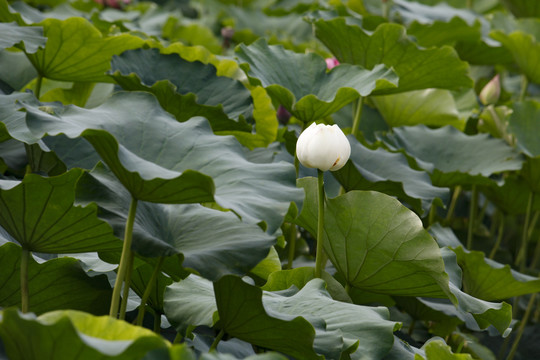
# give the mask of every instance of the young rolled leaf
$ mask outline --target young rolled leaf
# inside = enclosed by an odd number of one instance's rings
[[[28,271],[30,310],[38,315],[49,311],[67,309],[85,311],[97,315],[107,314],[110,304],[110,298],[112,291],[106,276],[102,275],[89,277],[76,259],[65,257],[53,259],[39,264],[30,256]],[[3,290],[0,294],[0,306],[4,308],[12,306],[20,307],[21,296],[20,291],[20,281],[19,277],[21,258],[21,248],[12,242],[0,246],[0,260],[3,270],[0,274],[0,286]]]
[[[64,107],[54,115],[41,111],[39,107],[27,106],[27,123],[34,133],[40,136],[64,134],[70,138],[83,137],[90,142],[115,175],[136,199],[150,202],[179,203],[216,201],[222,207],[235,210],[247,223],[266,221],[269,233],[273,233],[280,225],[291,201],[302,202],[302,191],[294,186],[295,175],[294,166],[286,163],[254,163],[246,159],[245,151],[233,137],[215,136],[204,118],[195,118],[181,124],[161,108],[158,102],[151,94],[140,92],[116,93],[105,104],[93,109],[84,109],[73,106]]]
[[[235,51],[239,61],[249,66],[242,65],[248,75],[256,83],[262,85],[273,98],[287,109],[292,115],[305,122],[321,119],[337,111],[360,96],[366,96],[377,90],[395,88],[398,80],[393,71],[381,65],[375,67],[370,71],[358,66],[347,65],[339,66],[328,72],[324,59],[317,54],[300,54],[287,50],[280,46],[269,45],[262,39],[248,46],[242,45]]]
[[[349,24],[346,18],[339,17],[331,20],[316,19],[312,20],[315,27],[316,36],[325,44],[341,63],[356,64],[368,69],[373,69],[379,64],[383,64],[393,69],[399,78],[399,86],[395,88],[388,88],[375,91],[375,94],[385,94],[432,88],[455,90],[472,87],[472,81],[468,74],[468,64],[460,60],[454,49],[448,46],[424,49],[420,47],[407,37],[406,30],[403,26],[396,24],[380,24],[373,33],[369,33],[356,24]]]
[[[198,204],[162,204],[139,202],[133,231],[132,250],[145,257],[165,257],[181,254],[184,259],[182,266],[193,269],[206,278],[216,280],[226,274],[244,275],[266,257],[271,247],[275,242],[275,238],[267,234],[258,225],[244,223],[232,212],[225,212],[208,208]],[[77,201],[84,204],[96,202],[100,210],[100,217],[110,223],[118,237],[122,235],[130,207],[130,195],[116,179],[113,174],[99,164],[92,172],[83,176],[78,184],[77,193]]]
[[[244,122],[244,118],[249,118],[253,109],[253,102],[249,91],[237,80],[217,75],[215,66],[197,61],[190,62],[175,54],[161,54],[158,49],[138,49],[125,52],[121,55],[112,57],[110,74],[126,90],[141,90],[151,92],[156,96],[163,108],[174,115],[180,121],[186,121],[195,116],[206,117],[210,122],[214,131],[235,130],[240,131],[251,131],[251,126]],[[216,94],[215,89],[221,89]]]
[[[36,318],[34,314],[24,315],[12,308],[1,311],[0,332],[8,356],[13,359],[46,360],[50,359],[60,360],[129,359],[140,359],[142,355],[156,349],[168,349],[171,345],[160,336],[147,329],[132,325],[126,322],[115,319],[107,315],[98,317],[82,312],[71,310],[49,312]]]
[[[82,169],[74,169],[60,176],[46,178],[33,174],[29,174],[21,181],[0,180],[0,225],[17,241],[27,250],[46,253],[71,253],[97,251],[113,251],[121,249],[123,243],[113,235],[112,229],[108,224],[97,217],[97,207],[94,203],[84,207],[74,205],[76,183],[82,174]]]

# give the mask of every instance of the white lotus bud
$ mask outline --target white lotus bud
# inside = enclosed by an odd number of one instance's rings
[[[317,168],[323,171],[333,171],[338,170],[343,167],[349,158],[351,150],[349,142],[342,130],[336,125],[312,124],[302,132],[298,139],[296,146],[296,154],[301,164],[310,168]]]

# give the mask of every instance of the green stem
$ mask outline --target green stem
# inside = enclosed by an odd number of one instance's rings
[[[489,255],[489,259],[493,259],[495,255],[501,244],[504,232],[504,223],[505,221],[504,216],[501,212],[500,214],[499,225],[498,229],[497,238],[496,242]]]
[[[455,210],[456,204],[458,199],[461,192],[461,188],[459,185],[455,187],[452,197],[451,202],[449,206],[448,212],[446,216],[446,221],[449,221],[452,217]]]
[[[153,330],[156,334],[160,334],[161,332],[161,314],[154,312],[153,317],[154,315],[154,326]]]
[[[137,199],[132,197],[125,230],[123,248],[116,281],[113,291],[109,316],[117,317],[120,300],[120,294],[129,263],[129,259],[131,255],[131,250],[132,234],[136,212],[137,203]]]
[[[437,212],[437,207],[436,205],[432,203],[429,213],[428,218],[428,226],[430,226],[434,223]]]
[[[209,349],[209,352],[212,352],[216,350],[219,343],[223,337],[225,333],[224,329],[221,329],[217,336],[216,337],[214,341],[211,345]]]
[[[346,283],[344,288],[347,294],[350,295],[351,287],[349,283],[348,282]]]
[[[291,223],[289,226],[287,236],[289,248],[288,255],[288,261],[287,268],[289,269],[293,269],[293,264],[295,256],[296,246],[297,232],[296,225]]]
[[[538,238],[537,243],[535,250],[533,259],[530,265],[530,269],[533,270],[535,269],[537,265],[540,260],[540,238],[539,240]]]
[[[327,258],[324,255],[323,241],[324,223],[324,201],[325,197],[324,188],[324,172],[318,169],[318,219],[317,236],[315,273],[314,273],[316,278],[321,278],[325,259]]]
[[[528,79],[526,75],[522,75],[521,88],[519,97],[519,101],[522,102],[525,100],[527,93],[528,83]]]
[[[119,319],[124,320],[127,309],[127,303],[128,303],[131,281],[132,269],[133,267],[134,255],[132,251],[128,260],[127,269],[125,277],[124,282],[123,292],[121,300],[119,316]]]
[[[21,311],[26,314],[29,310],[29,297],[28,274],[28,269],[29,259],[31,255],[30,250],[23,248],[21,253],[20,274],[21,298]]]
[[[160,257],[157,263],[154,268],[154,270],[146,286],[145,291],[141,299],[141,303],[139,307],[138,314],[135,324],[141,326],[142,326],[147,302],[149,298],[154,287],[154,285],[157,281],[158,274],[159,274],[165,258],[164,257]]]
[[[467,249],[471,250],[472,248],[473,235],[476,221],[476,214],[478,198],[478,194],[477,190],[476,185],[472,185],[471,203],[470,205],[468,230],[467,241]]]
[[[184,337],[183,336],[181,333],[177,332],[177,333],[174,340],[173,339],[173,344],[177,344],[181,343]]]
[[[357,136],[362,114],[363,103],[364,97],[360,96],[357,102],[356,107],[354,113],[353,123],[351,129],[351,134],[355,137]]]
[[[412,320],[409,326],[408,333],[409,336],[413,336],[411,335],[413,334],[416,323],[416,319],[412,319]]]
[[[42,84],[43,78],[44,77],[40,74],[38,74],[37,81],[36,80],[35,94],[37,99],[39,100],[41,91]]]
[[[519,326],[518,331],[515,338],[513,343],[509,354],[506,360],[512,360],[514,357],[518,347],[520,340],[522,336],[529,317],[535,303],[536,293],[533,293],[530,298],[527,308]]]
[[[529,194],[527,207],[526,210],[525,219],[522,232],[522,237],[520,247],[515,263],[516,266],[520,266],[522,272],[526,262],[528,239],[529,227],[531,211],[532,211],[532,206],[534,198],[534,193],[530,192]]]

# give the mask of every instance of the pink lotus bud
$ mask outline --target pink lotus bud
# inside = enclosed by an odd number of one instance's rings
[[[327,58],[325,59],[327,67],[328,71],[329,70],[341,64],[339,62],[335,57],[333,58]]]
[[[280,123],[284,125],[287,124],[291,116],[287,109],[280,105],[278,109],[276,114],[278,119]]]
[[[499,75],[497,74],[493,79],[488,82],[481,91],[479,95],[480,102],[485,105],[495,104],[498,100],[500,96],[501,88],[500,84]]]

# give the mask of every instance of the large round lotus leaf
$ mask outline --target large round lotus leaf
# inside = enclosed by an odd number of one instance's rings
[[[395,88],[398,80],[393,71],[383,66],[376,66],[370,71],[358,66],[347,65],[337,66],[328,73],[324,59],[315,53],[300,54],[287,50],[280,46],[269,45],[262,39],[248,46],[240,45],[236,52],[238,59],[243,63],[247,63],[246,71],[253,81],[262,85],[275,100],[282,105],[297,118],[305,122],[321,119],[337,111],[360,96],[366,96],[377,90],[381,90]]]
[[[147,329],[132,325],[124,321],[115,319],[107,315],[98,317],[82,312],[70,310],[50,312],[36,318],[33,314],[22,314],[12,307],[1,312],[0,333],[9,359],[48,360],[103,360],[107,359],[130,360],[140,359],[143,355],[152,350],[161,348],[166,349],[171,345],[158,335]]]
[[[138,49],[125,52],[121,55],[113,57],[110,72],[115,80],[126,90],[142,90],[152,92],[157,98],[163,108],[174,115],[180,121],[186,121],[195,116],[202,116],[207,118],[210,122],[214,131],[235,130],[250,131],[251,127],[242,119],[250,117],[253,109],[253,103],[249,91],[243,86],[241,82],[227,77],[217,76],[215,66],[197,61],[190,62],[175,54],[161,54],[158,49]]]
[[[105,74],[110,67],[110,61],[113,55],[119,54],[126,50],[141,47],[144,42],[141,38],[128,34],[122,34],[114,36],[104,37],[97,28],[92,25],[88,20],[80,17],[72,17],[62,21],[50,17],[39,24],[44,28],[44,36],[48,38],[44,48],[28,56],[34,66],[42,76],[52,79],[64,81],[112,82],[111,78]]]
[[[84,207],[74,205],[76,183],[83,172],[79,169],[74,169],[60,176],[46,178],[33,174],[26,175],[22,181],[0,180],[0,225],[16,240],[25,248],[31,251],[49,253],[72,253],[94,251],[109,251],[120,250],[122,246],[121,241],[113,235],[112,229],[108,224],[97,217],[97,207],[94,203]]]
[[[373,292],[397,295],[438,297],[443,296],[448,279],[437,243],[422,226],[422,222],[415,214],[393,198],[382,193],[367,191],[351,191],[346,194],[327,201],[325,211],[325,251],[337,270],[342,274],[350,285]]]
[[[295,168],[289,163],[255,163],[247,160],[244,148],[232,137],[214,135],[207,121],[202,118],[194,118],[182,124],[161,108],[158,102],[151,94],[140,92],[116,93],[105,104],[93,109],[85,109],[73,106],[69,106],[55,110],[57,114],[49,114],[37,106],[27,106],[27,122],[32,131],[39,136],[64,134],[70,138],[84,137],[91,143],[116,176],[135,198],[151,202],[174,203],[202,202],[215,200],[222,207],[235,210],[245,221],[252,223],[266,221],[269,233],[273,233],[280,225],[291,201],[301,202],[303,192],[295,187]],[[215,194],[212,198],[215,185]]]
[[[206,278],[216,280],[225,274],[233,274],[244,275],[266,257],[271,247],[275,242],[275,238],[264,232],[259,226],[242,222],[236,214],[212,209],[198,204],[162,204],[138,202],[134,227],[132,249],[142,256],[149,257],[170,256],[182,253],[184,260],[182,266],[193,269]],[[77,193],[77,200],[83,204],[96,202],[100,209],[100,217],[110,223],[118,237],[123,234],[128,215],[131,199],[128,191],[124,189],[112,173],[101,165],[82,177],[78,184]]]
[[[12,46],[22,42],[24,43],[24,47],[27,53],[35,53],[39,47],[43,47],[48,39],[42,36],[43,32],[43,29],[39,27],[25,27],[19,26],[14,22],[11,23],[0,23],[0,50],[12,47]]]
[[[473,83],[468,74],[469,70],[467,63],[460,60],[454,49],[448,46],[443,46],[439,48],[421,48],[407,37],[406,29],[398,24],[380,24],[373,33],[369,33],[356,24],[349,24],[347,18],[339,17],[331,20],[313,19],[316,35],[330,50],[340,62],[359,65],[371,70],[380,63],[393,68],[399,79],[399,87],[392,89],[385,89],[377,93],[392,93],[431,88],[439,88],[453,90],[472,87]]]
[[[67,309],[80,310],[99,315],[108,313],[112,291],[106,276],[102,275],[89,277],[76,259],[65,257],[50,260],[43,263],[37,263],[31,256],[28,265],[29,293],[29,305],[30,311],[39,314],[54,310]],[[3,269],[0,273],[0,306],[4,308],[12,306],[20,306],[21,297],[20,290],[20,277],[19,279],[21,256],[21,248],[13,243],[7,243],[0,247],[0,261]]]

